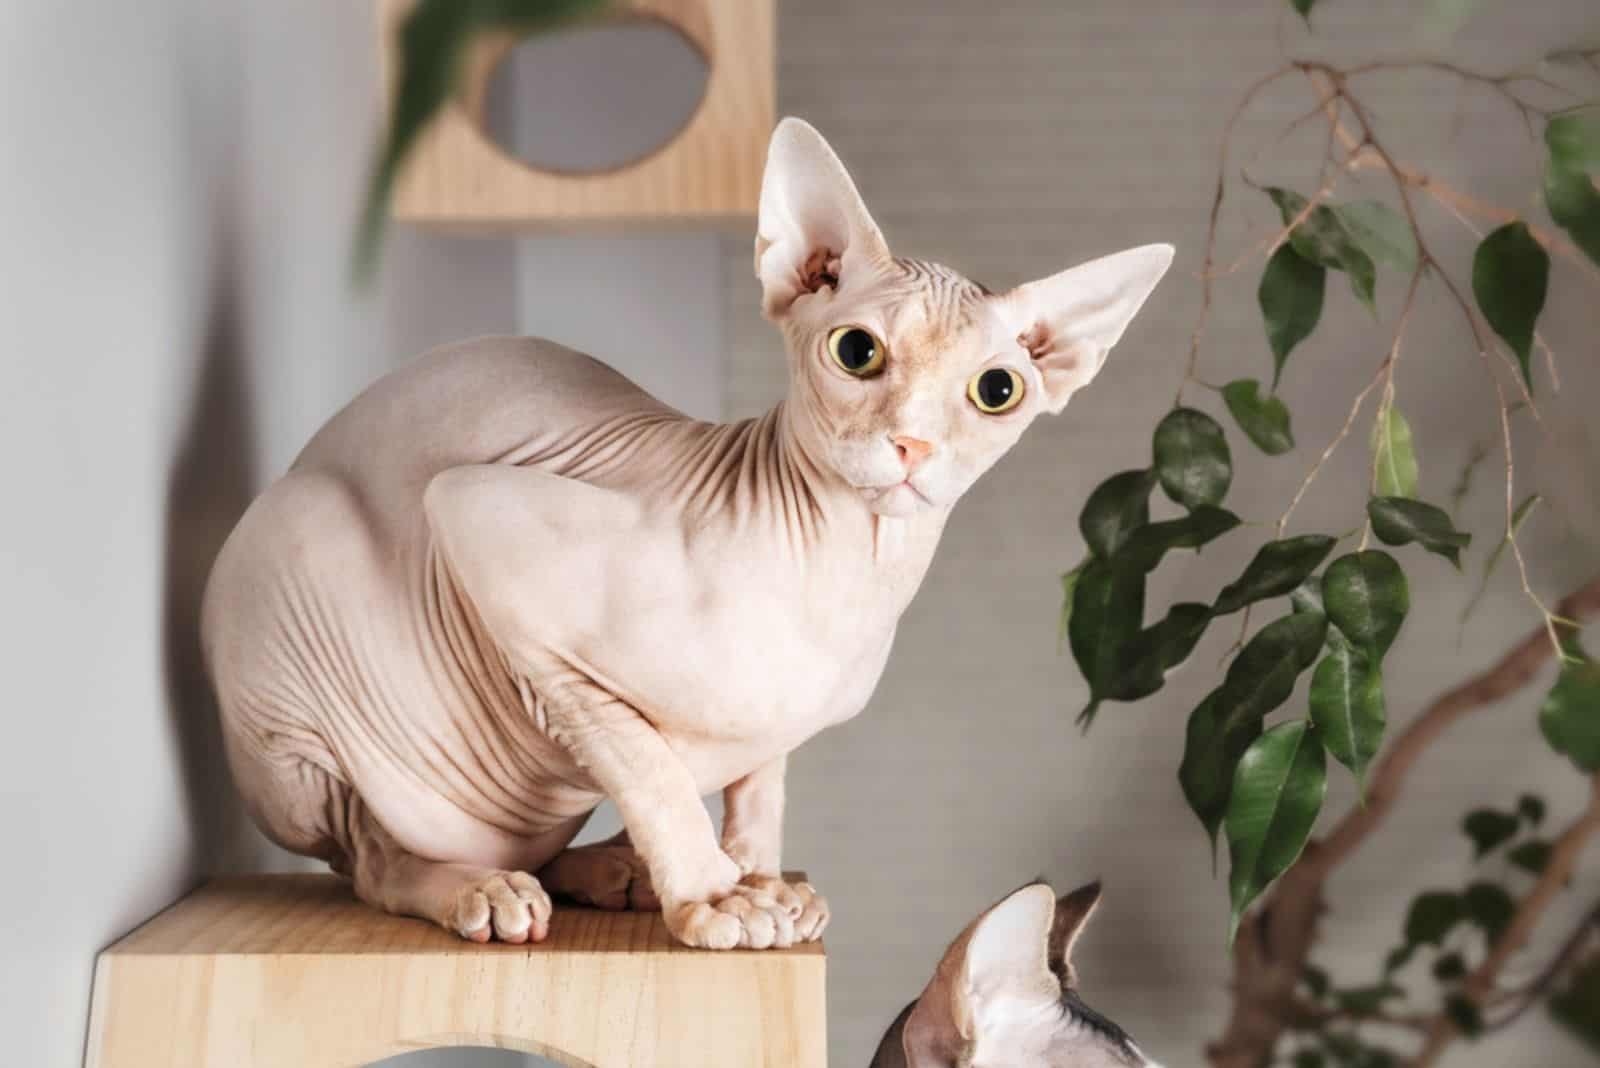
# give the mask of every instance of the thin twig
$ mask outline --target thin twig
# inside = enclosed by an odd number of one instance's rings
[[[1518,990],[1506,992],[1507,997],[1495,999],[1497,1008],[1509,1002],[1514,1006],[1484,1026],[1491,1030],[1500,1030],[1514,1022],[1531,1006],[1539,1002],[1550,989],[1578,960],[1582,950],[1600,928],[1600,902],[1596,902],[1585,915],[1548,964],[1530,981]]]

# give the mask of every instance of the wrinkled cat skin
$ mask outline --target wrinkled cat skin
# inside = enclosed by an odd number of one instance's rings
[[[968,1065],[984,1068],[1157,1068],[1119,1027],[1081,1001],[1071,951],[1100,900],[1100,884],[1090,884],[1058,899],[1043,883],[1022,887],[979,917],[948,948],[924,992],[900,1014],[884,1036],[869,1068],[949,1068]]]
[[[789,398],[762,418],[726,425],[701,424],[667,408],[597,361],[544,340],[488,338],[438,350],[377,382],[318,432],[288,473],[252,505],[218,557],[203,604],[203,641],[220,701],[229,760],[252,816],[278,843],[349,873],[362,900],[393,912],[426,917],[472,940],[544,938],[553,892],[605,907],[661,908],[672,934],[694,947],[763,947],[817,938],[828,918],[821,896],[779,877],[785,755],[820,729],[858,714],[872,692],[953,504],[1043,410],[1056,411],[1092,376],[1171,261],[1170,246],[1135,248],[996,297],[946,268],[892,257],[838,160],[810,126],[788,119],[775,131],[762,190],[756,260],[765,312],[784,332],[791,370]],[[979,411],[971,381],[986,368],[1005,368],[1021,401],[999,415]],[[615,801],[627,831],[604,845],[567,848],[602,798]],[[851,353],[875,353],[873,374],[845,367],[829,339],[841,325],[864,329]],[[700,798],[721,790],[726,814],[720,839]]]

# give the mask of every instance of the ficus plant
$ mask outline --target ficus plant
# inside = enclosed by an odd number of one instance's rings
[[[1227,1029],[1206,1051],[1218,1067],[1431,1065],[1453,1043],[1506,1025],[1539,1004],[1600,1055],[1600,901],[1531,982],[1509,988],[1504,969],[1564,892],[1584,847],[1600,830],[1600,665],[1578,642],[1582,621],[1600,613],[1600,575],[1548,608],[1531,586],[1517,535],[1540,498],[1516,493],[1512,421],[1539,418],[1538,395],[1555,387],[1556,357],[1539,330],[1553,264],[1600,278],[1600,103],[1594,96],[1600,48],[1555,55],[1533,70],[1491,75],[1435,59],[1346,65],[1294,58],[1252,82],[1225,123],[1201,277],[1201,309],[1174,406],[1153,428],[1149,453],[1101,481],[1078,517],[1087,557],[1063,576],[1062,632],[1090,693],[1079,718],[1086,728],[1107,704],[1152,697],[1214,624],[1236,624],[1239,633],[1210,691],[1188,713],[1178,784],[1212,849],[1225,843],[1234,1007]],[[1506,554],[1517,563],[1534,630],[1499,661],[1391,733],[1385,676],[1405,668],[1387,658],[1409,614],[1408,569],[1447,565],[1461,572],[1474,537],[1452,517],[1487,449],[1476,450],[1449,500],[1425,499],[1419,484],[1419,451],[1395,379],[1422,287],[1438,287],[1467,326],[1498,403],[1484,418],[1504,456],[1505,523],[1491,539],[1467,613]],[[1374,962],[1371,983],[1338,988],[1314,962],[1325,879],[1385,820],[1420,755],[1449,725],[1537,678],[1550,680],[1529,726],[1591,782],[1591,804],[1565,829],[1546,829],[1544,801],[1529,791],[1505,809],[1487,803],[1461,819],[1479,861],[1455,888],[1420,887],[1386,959]],[[1540,208],[1522,213],[1487,204],[1405,163],[1363,99],[1371,77],[1398,69],[1424,72],[1496,95],[1528,130],[1528,154],[1540,177]],[[1343,278],[1357,304],[1376,317],[1379,285],[1404,287],[1388,348],[1275,522],[1246,522],[1227,508],[1236,448],[1281,458],[1296,448],[1288,382],[1317,374],[1293,358],[1321,321],[1331,281]],[[1310,91],[1310,108],[1290,129],[1321,123],[1327,140],[1319,171],[1303,191],[1237,178],[1270,234],[1226,266],[1216,254],[1238,119],[1266,92],[1297,86]],[[1265,334],[1259,373],[1214,386],[1200,379],[1202,343],[1217,278],[1259,263],[1256,297]],[[1149,603],[1147,580],[1169,551],[1198,550],[1224,538],[1255,542],[1254,556],[1205,602]],[[1349,498],[1347,530],[1298,531],[1290,521],[1330,457],[1354,434],[1369,447],[1369,478]],[[1422,214],[1433,206],[1475,234],[1471,262],[1449,262],[1432,252]],[[1361,798],[1341,816],[1323,812],[1329,774],[1352,775]],[[1361,171],[1376,177],[1379,195],[1345,195]],[[1291,7],[1309,22],[1315,0],[1291,0]],[[1152,519],[1157,494],[1178,518]]]

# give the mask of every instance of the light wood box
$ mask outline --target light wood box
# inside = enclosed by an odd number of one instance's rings
[[[671,940],[658,913],[610,913],[558,904],[547,941],[527,946],[469,944],[423,921],[385,915],[354,900],[347,881],[331,875],[283,875],[216,880],[204,886],[103,952],[97,961],[86,1063],[91,1068],[226,1068],[355,1066],[416,1049],[455,1045],[494,1046],[536,1053],[575,1068],[817,1068],[826,1066],[825,959],[820,942],[783,950],[714,952],[687,949]]]
[[[705,58],[708,69],[705,93],[696,111],[674,138],[641,160],[602,173],[568,174],[540,170],[509,154],[484,134],[481,120],[486,83],[495,65],[517,41],[502,36],[478,42],[468,60],[463,89],[425,131],[399,175],[389,207],[395,219],[471,231],[637,224],[747,224],[756,212],[767,143],[775,123],[774,52],[774,0],[625,0],[612,18],[654,18],[675,27]],[[393,37],[412,0],[378,0],[386,84],[393,87],[397,64]]]

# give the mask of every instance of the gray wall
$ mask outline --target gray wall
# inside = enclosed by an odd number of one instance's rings
[[[1442,23],[1419,24],[1412,5],[1333,0],[1317,5],[1318,38],[1308,39],[1287,4],[1023,0],[986,5],[817,0],[780,5],[779,111],[809,118],[834,143],[897,251],[948,262],[997,290],[1122,247],[1166,239],[1180,248],[1175,265],[1096,383],[1056,419],[1040,422],[958,508],[935,563],[904,624],[884,681],[864,716],[809,743],[791,762],[789,862],[809,868],[835,908],[829,937],[832,1064],[864,1065],[880,1030],[925,981],[944,943],[986,903],[1040,872],[1062,889],[1100,875],[1108,894],[1081,957],[1086,993],[1168,1064],[1195,1064],[1226,1012],[1226,880],[1212,880],[1204,835],[1185,807],[1175,778],[1187,712],[1212,685],[1231,631],[1219,627],[1162,695],[1135,706],[1109,705],[1086,738],[1071,724],[1086,695],[1074,665],[1054,649],[1059,575],[1084,554],[1075,516],[1087,493],[1107,474],[1149,462],[1148,432],[1171,403],[1200,299],[1197,280],[1221,123],[1246,84],[1293,53],[1410,55],[1443,46],[1487,69],[1513,69],[1551,47],[1595,37],[1594,6],[1589,2],[1482,3],[1452,44]],[[1454,826],[1472,803],[1511,803],[1520,789],[1544,789],[1558,822],[1580,807],[1583,782],[1533,731],[1534,689],[1467,722],[1421,766],[1410,803],[1335,881],[1324,962],[1344,981],[1371,979],[1417,888],[1462,884],[1470,855]],[[1273,520],[1387,348],[1388,325],[1372,322],[1334,277],[1320,335],[1295,354],[1284,380],[1301,448],[1269,461],[1236,436],[1233,508],[1248,519]],[[1471,585],[1436,559],[1407,551],[1414,611],[1389,666],[1391,720],[1401,722],[1536,624],[1506,568],[1458,645],[1455,618]],[[1377,81],[1370,102],[1393,136],[1429,146],[1420,161],[1511,206],[1530,202],[1533,151],[1513,112],[1475,92],[1459,100],[1449,80]],[[1444,497],[1472,440],[1488,434],[1493,403],[1463,327],[1433,294],[1421,306],[1398,378],[1399,400],[1418,434],[1426,495]],[[1574,514],[1593,533],[1594,454],[1579,429],[1596,396],[1594,285],[1565,272],[1553,285],[1548,333],[1563,357],[1564,392],[1543,402],[1567,444],[1524,473],[1528,487],[1578,481],[1583,499]],[[778,335],[759,319],[745,240],[727,242],[731,415],[748,415],[775,400],[784,384]],[[1200,371],[1215,383],[1270,370],[1250,269],[1222,282]],[[1212,598],[1265,533],[1165,564],[1151,587],[1153,603]],[[1293,529],[1342,531],[1360,523],[1364,428],[1302,508]],[[1594,566],[1596,556],[1549,514],[1527,531],[1532,577],[1540,590],[1557,593]],[[1577,1063],[1578,1050],[1533,1017],[1494,1041],[1452,1053],[1450,1064]],[[1230,258],[1276,222],[1263,195],[1235,191],[1222,243]],[[1254,177],[1307,185],[1323,144],[1314,134],[1251,166]],[[1498,538],[1501,502],[1493,460],[1482,471],[1465,513],[1482,546]],[[1315,100],[1293,83],[1242,129],[1259,146]],[[1436,249],[1465,279],[1472,243],[1446,215],[1426,210]],[[1392,317],[1403,280],[1380,278],[1380,308]],[[1582,882],[1592,899],[1600,874],[1592,861]],[[1189,400],[1220,414],[1215,397],[1194,391]],[[1337,775],[1330,806],[1352,799]]]

